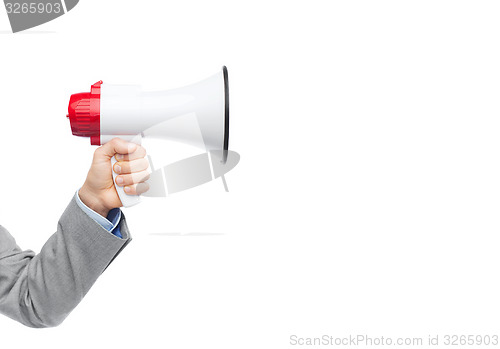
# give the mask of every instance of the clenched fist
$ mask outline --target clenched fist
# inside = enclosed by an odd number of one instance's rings
[[[119,174],[116,178],[117,185],[124,187],[124,191],[130,195],[139,195],[145,192],[149,189],[149,185],[145,181],[149,179],[148,162],[146,158],[146,151],[142,146],[122,140],[123,139],[115,138],[97,149],[94,154],[93,161],[85,182],[79,192],[79,196],[83,203],[90,208],[104,217],[106,217],[111,209],[123,206],[114,185],[110,163],[113,156],[115,156],[117,162],[114,166],[114,172]]]

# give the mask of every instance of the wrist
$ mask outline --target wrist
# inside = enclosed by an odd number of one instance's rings
[[[86,206],[100,215],[105,218],[106,218],[110,210],[104,205],[102,200],[100,200],[98,195],[94,193],[84,184],[80,190],[79,189],[78,195],[80,199]]]

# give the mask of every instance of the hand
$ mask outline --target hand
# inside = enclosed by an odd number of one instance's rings
[[[134,195],[139,195],[145,192],[149,189],[149,185],[145,181],[149,179],[148,162],[146,158],[146,151],[142,146],[122,140],[123,139],[115,138],[97,149],[94,154],[93,161],[85,182],[79,192],[79,196],[83,203],[90,208],[104,217],[106,217],[111,209],[122,206],[121,202],[115,188],[112,175],[110,161],[114,155],[118,162],[114,166],[114,172],[120,175],[115,178],[118,186],[124,186],[124,190],[127,194]]]

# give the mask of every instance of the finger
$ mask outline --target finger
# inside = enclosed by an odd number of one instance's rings
[[[127,174],[144,171],[148,168],[149,164],[148,160],[144,158],[134,160],[130,161],[119,162],[115,163],[114,167],[113,168],[114,172],[118,174]]]
[[[146,170],[147,171],[143,171],[135,173],[124,175],[117,176],[115,181],[117,185],[122,186],[130,185],[139,183],[147,181],[150,177],[150,173]]]
[[[115,157],[118,161],[128,161],[135,160],[140,158],[144,158],[146,156],[146,152],[145,148],[140,145],[138,145],[136,150],[132,153],[128,154],[116,154]]]
[[[149,190],[149,184],[147,183],[137,183],[139,184],[128,185],[130,186],[125,186],[124,189],[125,193],[129,195],[140,195],[144,193]]]
[[[105,144],[95,151],[103,154],[110,158],[116,154],[126,154],[133,153],[137,148],[137,144],[125,141],[119,138],[113,138],[111,141]]]

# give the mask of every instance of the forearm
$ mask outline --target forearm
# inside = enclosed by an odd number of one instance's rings
[[[30,327],[42,327],[55,326],[62,322],[66,317],[78,304],[101,274],[116,256],[126,245],[131,240],[123,217],[121,227],[123,239],[117,237],[108,232],[81,210],[73,199],[59,221],[56,233],[50,237],[38,255],[34,255],[31,251],[23,252],[0,254],[0,276],[7,275],[7,282],[0,283],[0,312]]]

